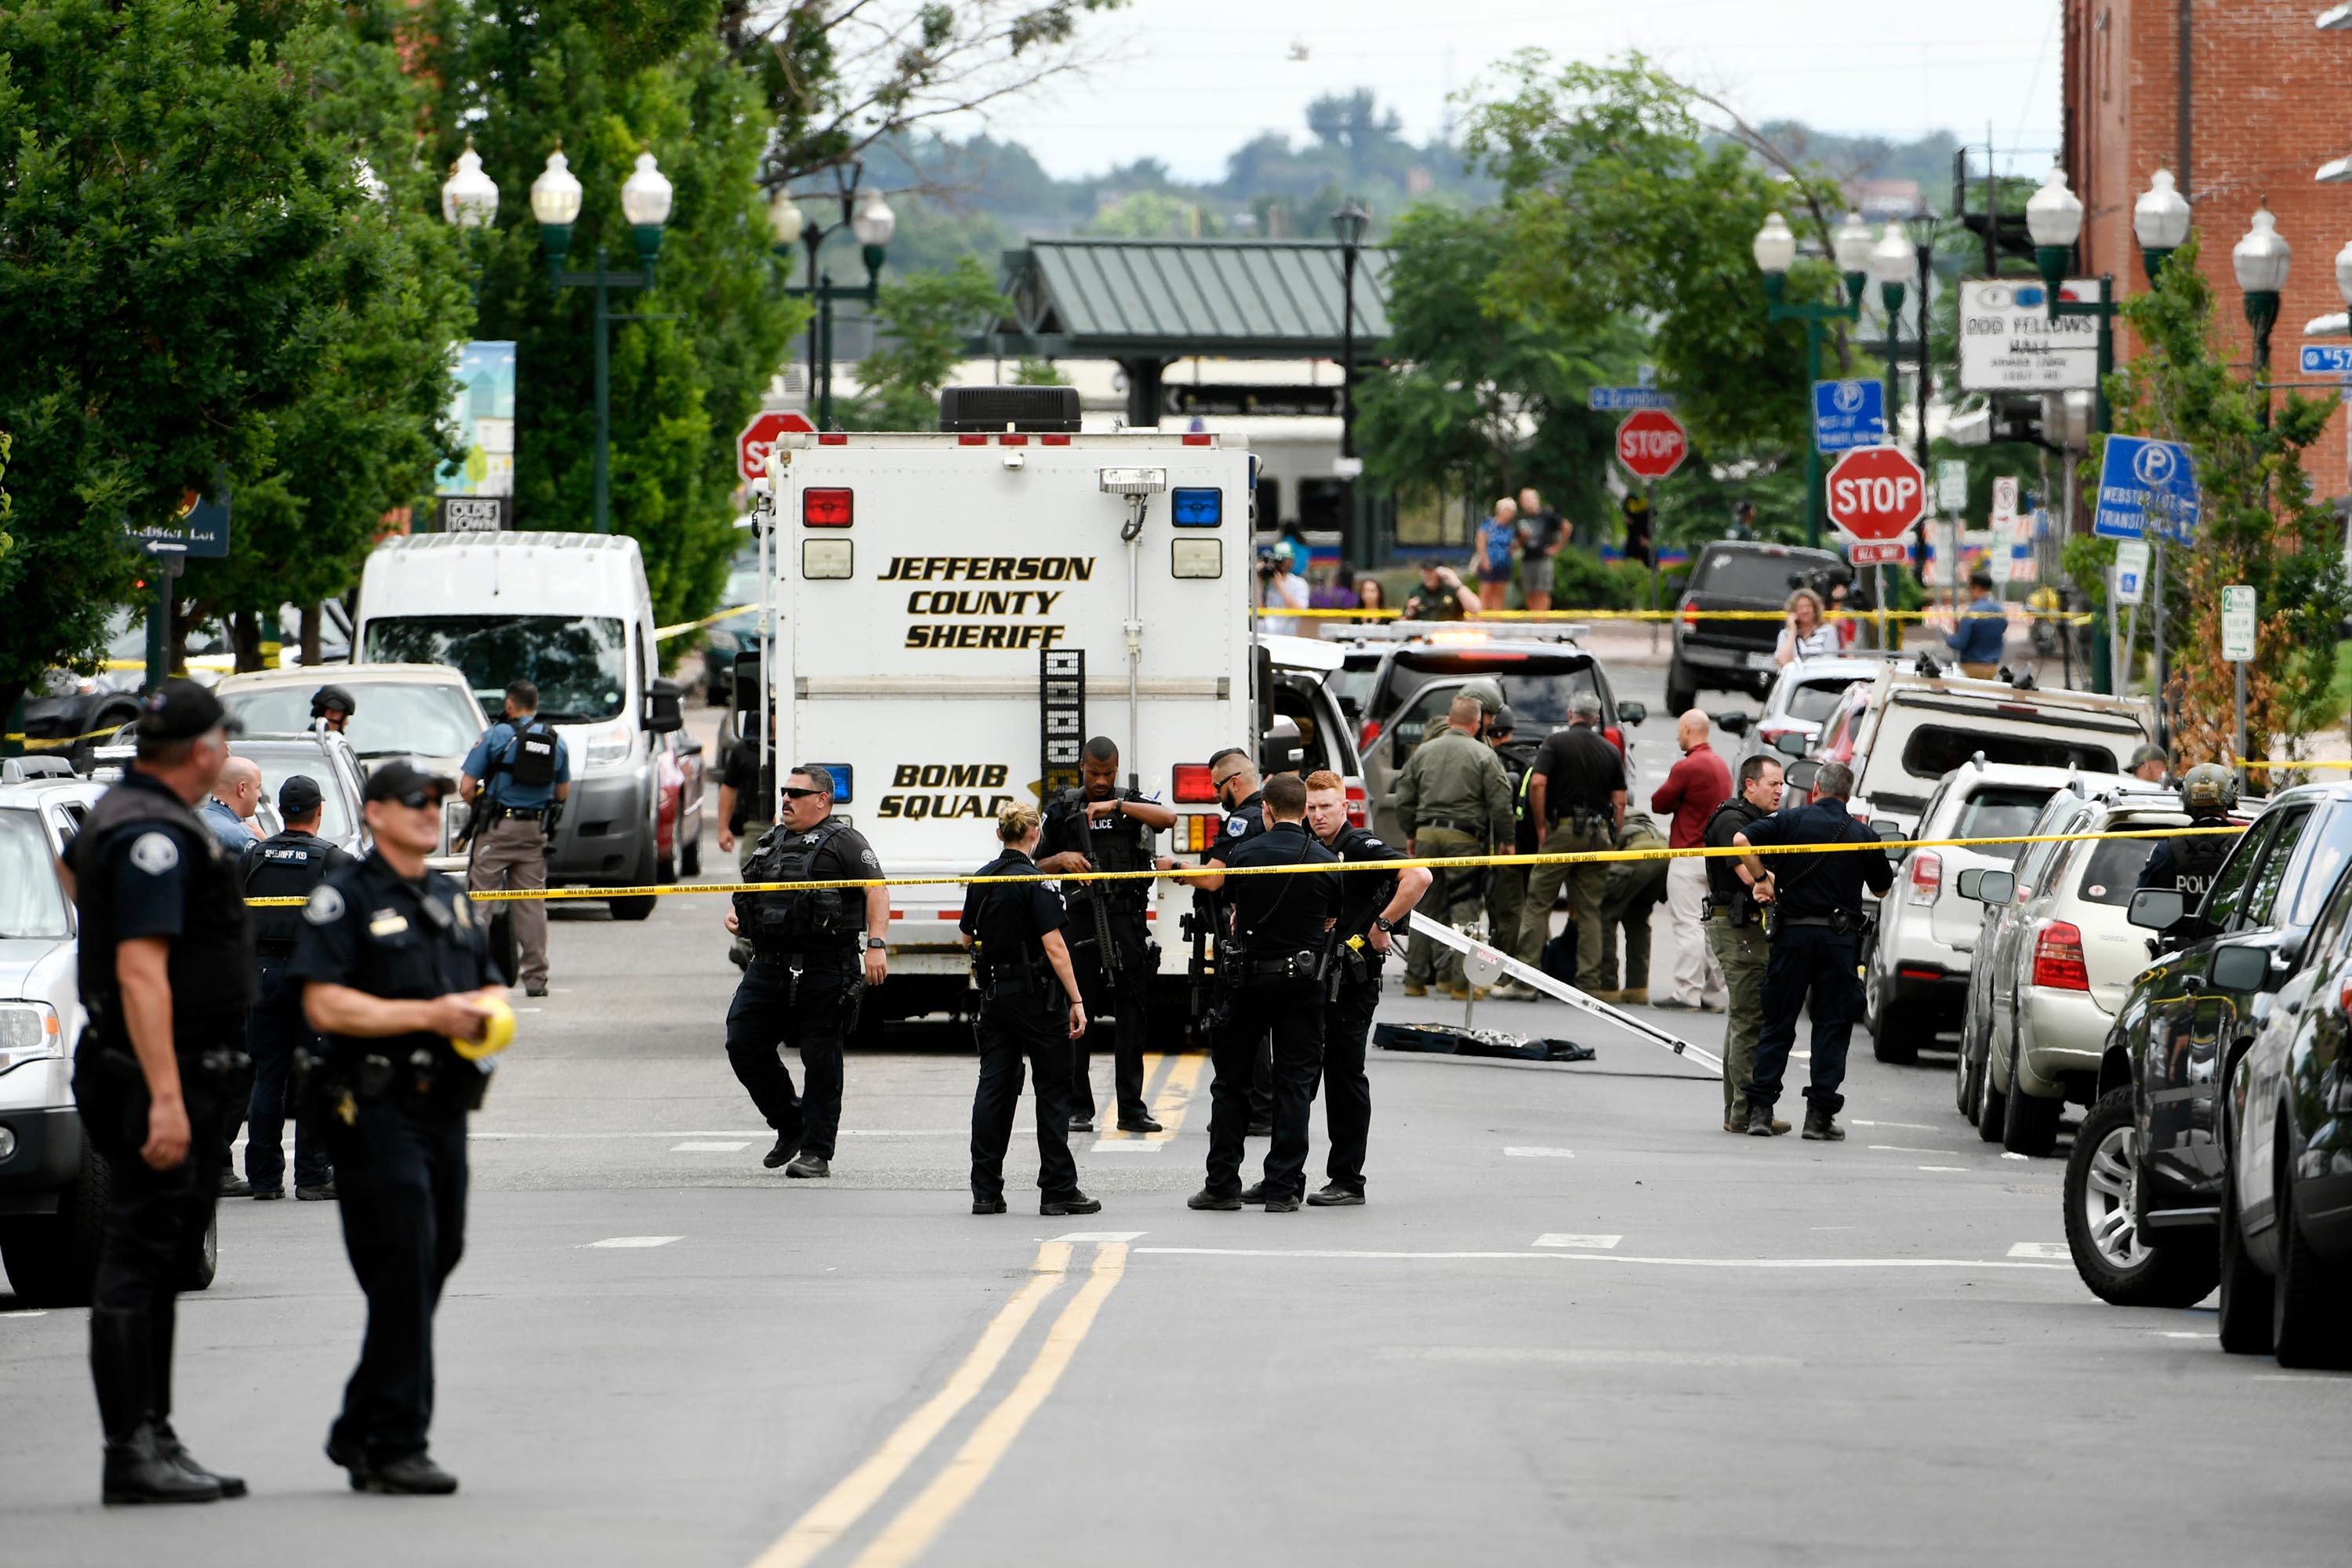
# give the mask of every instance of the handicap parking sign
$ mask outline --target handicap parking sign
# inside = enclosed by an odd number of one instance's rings
[[[2193,459],[2187,447],[2178,443],[2136,437],[2112,436],[2107,438],[2100,474],[2094,531],[2098,536],[2128,539],[2147,538],[2151,520],[2165,539],[2185,544],[2195,531],[2199,515],[2200,498]]]

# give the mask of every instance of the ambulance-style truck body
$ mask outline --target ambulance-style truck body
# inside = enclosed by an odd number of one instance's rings
[[[1206,763],[1224,747],[1255,748],[1249,624],[1251,459],[1207,434],[1096,434],[803,433],[784,436],[772,460],[762,550],[775,612],[773,653],[761,663],[785,745],[776,773],[807,763],[835,773],[837,812],[866,836],[890,875],[969,874],[995,856],[995,810],[1006,800],[1039,804],[1063,783],[1076,784],[1078,750],[1095,733],[1119,743],[1122,778],[1180,813],[1176,832],[1158,836],[1158,852],[1197,860],[1220,820]],[[963,1008],[970,968],[957,932],[965,889],[949,884],[891,889],[888,982],[866,998],[869,1014],[896,1018]],[[1160,878],[1150,883],[1150,931],[1161,950],[1154,1001],[1181,1008],[1188,953],[1180,917],[1192,907],[1189,886]]]

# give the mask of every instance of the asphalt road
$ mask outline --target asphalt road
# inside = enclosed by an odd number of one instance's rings
[[[2056,1161],[2022,1161],[1977,1141],[1953,1111],[1949,1058],[1884,1068],[1858,1033],[1843,1145],[1726,1137],[1715,1080],[1668,1052],[1549,1004],[1480,1004],[1476,1022],[1589,1042],[1598,1060],[1562,1066],[1376,1053],[1369,1205],[1283,1215],[1187,1212],[1205,1149],[1206,1076],[1197,1057],[1154,1059],[1165,1138],[1074,1141],[1099,1216],[1045,1221],[1025,1205],[1017,1133],[1012,1215],[969,1216],[963,1154],[973,1068],[967,1042],[944,1025],[893,1026],[881,1050],[854,1058],[835,1177],[789,1183],[757,1163],[768,1138],[726,1068],[719,1036],[731,981],[713,898],[672,898],[642,926],[566,906],[554,922],[552,994],[522,1009],[522,1035],[476,1125],[469,1250],[440,1315],[436,1454],[465,1480],[455,1500],[356,1498],[319,1453],[362,1316],[326,1205],[224,1205],[219,1281],[183,1302],[177,1425],[202,1456],[251,1479],[252,1498],[190,1510],[101,1510],[82,1313],[0,1312],[0,1563],[2132,1563],[2170,1548],[2279,1564],[2343,1563],[2352,1525],[2341,1460],[2352,1434],[2352,1382],[2221,1353],[2210,1311],[2122,1311],[2091,1298],[2063,1258]],[[1719,1042],[1720,1017],[1653,1015],[1704,1047]],[[1461,1008],[1395,998],[1386,1016],[1458,1019]],[[1643,731],[1662,771],[1672,740],[1655,720]]]

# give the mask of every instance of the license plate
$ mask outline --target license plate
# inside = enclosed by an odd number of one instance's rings
[[[1748,668],[1758,669],[1770,669],[1778,667],[1775,654],[1768,652],[1749,652],[1745,657]]]

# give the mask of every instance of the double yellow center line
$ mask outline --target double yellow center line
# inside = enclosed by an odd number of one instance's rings
[[[937,1393],[906,1418],[877,1448],[813,1506],[754,1562],[752,1568],[803,1568],[842,1540],[881,1500],[959,1415],[982,1393],[1034,1318],[1071,1276],[1072,1242],[1042,1242],[1031,1277],[987,1325],[973,1348]],[[1123,1242],[1098,1242],[1087,1279],[1053,1321],[1038,1352],[1017,1383],[979,1422],[951,1458],[854,1560],[852,1568],[898,1568],[919,1558],[987,1479],[1060,1380],[1110,1293],[1123,1277],[1129,1248]]]

